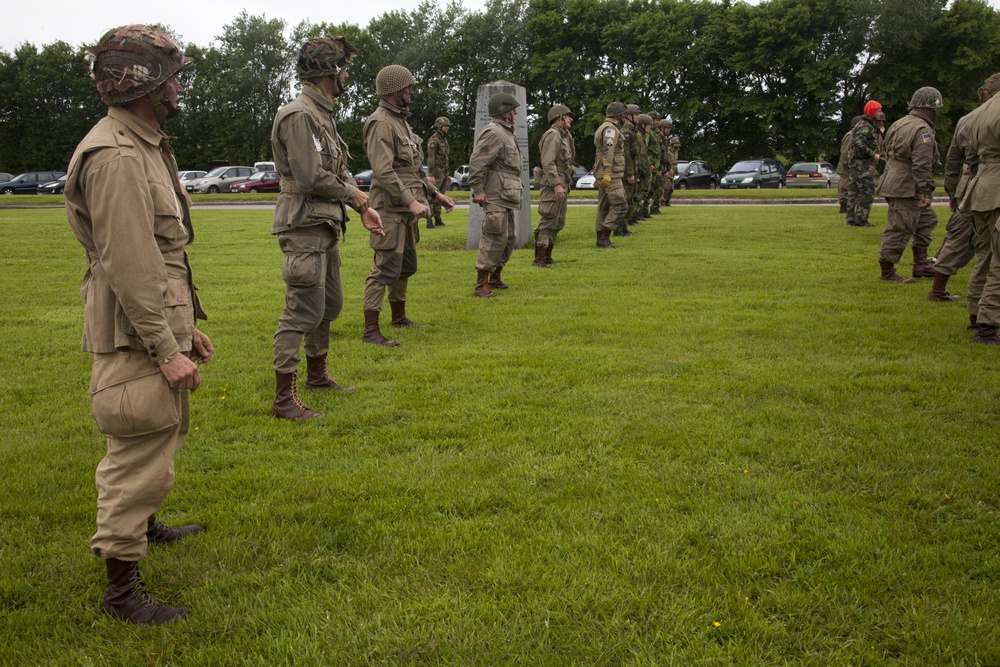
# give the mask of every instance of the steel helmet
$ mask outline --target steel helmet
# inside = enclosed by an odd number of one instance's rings
[[[910,100],[908,106],[909,109],[918,108],[923,108],[935,110],[940,109],[943,105],[943,99],[940,92],[935,87],[925,86],[916,90]]]
[[[670,119],[668,118],[664,118],[660,120],[658,124],[660,128],[672,128],[672,123]]]
[[[1000,73],[995,73],[989,77],[979,89],[979,99],[981,103],[987,101],[997,93],[1000,89]]]
[[[110,106],[124,104],[151,94],[177,73],[192,66],[194,61],[182,54],[177,46],[164,32],[146,25],[129,25],[108,31],[90,51],[92,60],[91,73],[102,102]]]
[[[615,117],[620,116],[626,114],[626,108],[624,104],[618,101],[613,101],[607,105],[606,112],[605,116],[611,117]]]
[[[440,128],[446,126],[450,127],[451,124],[448,118],[443,116],[435,119],[434,126],[436,128]]]
[[[670,145],[680,145],[681,141],[678,136],[675,135],[670,137]]]
[[[551,123],[558,118],[567,115],[573,116],[572,112],[569,107],[561,104],[556,104],[550,108],[547,115],[548,121]]]
[[[638,119],[638,123],[641,125],[647,125],[651,126],[653,121],[651,117],[647,114],[639,114]]]
[[[877,111],[881,109],[882,107],[881,103],[876,100],[872,99],[865,103],[863,109],[863,113],[870,118],[874,118]]]
[[[342,65],[346,63],[346,55],[342,44],[332,37],[316,37],[308,40],[300,48],[296,66],[296,71],[300,79],[305,80],[319,78],[325,76],[335,76],[340,73]]]
[[[634,115],[639,114],[641,110],[639,106],[635,104],[627,104],[626,107],[626,115]]]
[[[409,69],[400,65],[394,64],[382,68],[376,75],[376,92],[379,97],[397,93],[409,86],[416,84],[416,81]]]
[[[508,93],[496,93],[489,98],[488,105],[488,112],[491,117],[501,116],[510,110],[520,106],[516,98]]]
[[[655,111],[651,111],[649,114],[652,120],[655,121],[659,121],[662,117],[660,113]]]

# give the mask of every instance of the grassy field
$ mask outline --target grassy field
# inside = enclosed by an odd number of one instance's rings
[[[269,233],[270,211],[195,210],[197,241],[190,251],[217,352],[193,401],[193,431],[177,461],[177,482],[159,517],[168,523],[203,522],[209,532],[172,547],[151,548],[142,570],[155,596],[193,609],[189,620],[160,629],[129,627],[99,613],[104,568],[86,549],[94,521],[93,471],[104,451],[87,403],[89,357],[79,351],[83,258],[60,210],[0,210],[2,301],[0,380],[0,665],[1000,665],[1000,550],[996,348],[970,344],[965,305],[926,302],[929,281],[909,286],[878,281],[877,249],[886,209],[873,209],[874,229],[847,228],[833,207],[673,207],[609,251],[594,248],[592,207],[573,207],[551,271],[531,268],[531,249],[516,251],[504,278],[516,287],[491,300],[473,299],[474,252],[464,250],[464,211],[448,215],[444,229],[421,230],[420,271],[410,282],[409,316],[432,328],[396,332],[402,347],[387,350],[360,343],[362,286],[372,257],[355,221],[342,248],[347,305],[332,330],[331,373],[361,390],[352,394],[301,393],[325,418],[302,424],[271,420],[271,339],[283,299],[280,251]],[[949,286],[964,295],[968,267]]]

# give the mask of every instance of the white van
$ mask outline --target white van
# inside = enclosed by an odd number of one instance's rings
[[[271,171],[275,171],[275,162],[261,161],[263,162],[255,162],[253,166],[256,171],[260,172]]]

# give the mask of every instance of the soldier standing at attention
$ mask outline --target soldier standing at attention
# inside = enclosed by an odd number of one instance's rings
[[[272,127],[271,142],[276,169],[281,177],[281,189],[275,209],[271,233],[276,236],[284,257],[282,275],[286,284],[285,304],[273,340],[273,363],[276,376],[276,394],[270,413],[276,417],[300,422],[322,416],[301,403],[296,386],[300,344],[304,343],[307,365],[307,389],[353,391],[355,387],[343,387],[328,374],[328,354],[331,322],[337,319],[343,307],[343,288],[340,272],[339,238],[347,221],[345,204],[360,212],[363,226],[381,234],[380,215],[369,207],[368,196],[357,188],[348,170],[348,152],[333,120],[337,99],[344,91],[352,56],[357,51],[344,37],[320,37],[307,40],[300,49],[295,69],[304,86],[297,98],[277,111]]]
[[[876,166],[880,158],[875,120],[876,112],[881,109],[881,104],[875,100],[869,100],[865,105],[861,121],[853,126],[851,132],[851,144],[849,150],[849,167],[850,179],[848,189],[846,220],[847,225],[862,227],[872,227],[868,220],[871,206],[874,200]]]
[[[668,153],[670,188],[666,196],[666,205],[670,207],[672,194],[674,190],[673,183],[673,177],[677,172],[677,167],[679,159],[679,152],[682,144],[678,136],[675,135],[670,137],[669,144]]]
[[[501,273],[512,253],[516,238],[515,212],[521,208],[522,190],[522,158],[514,132],[514,121],[519,103],[511,94],[497,92],[488,100],[488,112],[492,119],[480,132],[469,162],[469,182],[473,200],[483,208],[484,216],[476,261],[477,277],[474,296],[485,298],[494,298],[493,290],[510,288],[502,279]]]
[[[565,226],[568,194],[574,169],[575,146],[570,128],[573,118],[571,110],[566,105],[556,104],[548,112],[550,127],[542,136],[539,145],[541,163],[540,196],[538,208],[540,220],[536,230],[535,257],[532,266],[550,269],[553,248],[558,234]]]
[[[612,232],[618,227],[619,221],[624,220],[628,213],[628,206],[626,194],[622,181],[625,171],[625,136],[621,126],[627,109],[623,103],[614,100],[607,106],[605,119],[595,132],[594,137],[596,153],[593,171],[599,190],[595,225],[597,238],[596,245],[603,248],[615,248],[610,239]]]
[[[398,346],[398,341],[385,339],[379,328],[379,317],[387,288],[392,315],[392,326],[399,327],[424,328],[408,318],[405,309],[408,279],[417,272],[416,244],[419,240],[418,218],[432,218],[428,202],[438,202],[448,213],[454,209],[454,202],[435,188],[423,172],[422,141],[413,132],[406,120],[413,92],[412,87],[416,82],[410,70],[400,65],[387,65],[376,74],[376,93],[381,98],[378,107],[366,121],[363,132],[365,150],[373,170],[371,204],[381,217],[384,234],[371,232],[370,245],[374,252],[373,268],[365,282],[364,305],[365,327],[362,340],[367,343],[389,347]]]
[[[922,87],[914,93],[909,103],[909,113],[891,125],[886,136],[888,158],[885,172],[876,193],[886,198],[888,203],[887,224],[883,233],[879,259],[882,279],[895,282],[912,283],[919,277],[934,277],[933,265],[926,256],[938,219],[931,205],[935,185],[932,170],[938,158],[935,139],[934,120],[943,103],[940,92],[932,87]],[[899,261],[908,242],[912,237],[913,279],[904,279],[896,273],[894,265]]]
[[[92,73],[101,99],[110,109],[79,144],[71,160],[65,190],[68,222],[89,263],[80,289],[85,305],[82,349],[93,354],[90,394],[93,418],[106,439],[106,455],[96,469],[97,529],[90,542],[92,553],[106,562],[108,585],[101,606],[106,614],[135,624],[157,626],[185,616],[189,609],[167,606],[150,597],[139,575],[138,561],[146,556],[148,543],[167,544],[204,531],[198,524],[169,529],[154,517],[173,485],[175,455],[182,448],[189,426],[189,395],[202,383],[198,367],[214,355],[209,337],[194,327],[197,319],[206,319],[196,293],[185,248],[193,239],[189,199],[178,181],[176,161],[162,124],[180,113],[179,97],[184,91],[176,75],[193,64],[164,33],[145,25],[130,25],[108,32],[92,50]]]
[[[447,117],[438,117],[435,121],[435,130],[427,141],[427,158],[430,183],[441,191],[446,193],[449,183],[449,147],[447,136],[451,124]],[[433,220],[428,220],[427,229],[444,226],[441,216],[441,205],[435,200],[432,208]]]
[[[638,128],[641,147],[641,157],[638,172],[641,178],[641,182],[639,190],[639,211],[643,220],[651,218],[650,201],[653,189],[652,185],[655,171],[650,145],[653,140],[651,135],[652,119],[648,114],[639,114],[638,119]]]
[[[627,104],[622,131],[624,138],[624,147],[625,167],[623,182],[628,210],[626,215],[618,224],[617,229],[613,231],[613,236],[628,236],[632,234],[627,227],[638,223],[637,202],[638,204],[637,191],[639,184],[638,168],[639,154],[639,132],[636,126],[640,109],[636,104]]]
[[[651,120],[650,126],[647,130],[647,150],[651,167],[651,177],[648,198],[650,215],[660,214],[660,202],[663,192],[663,175],[661,169],[662,157],[665,147],[662,142],[658,124],[661,115],[654,111],[649,114]]]
[[[848,210],[848,186],[850,181],[849,160],[849,154],[852,141],[852,131],[854,126],[861,120],[861,116],[856,116],[851,121],[850,128],[842,138],[840,149],[840,155],[837,166],[836,172],[840,177],[838,188],[838,199],[840,206],[839,213],[846,214]]]

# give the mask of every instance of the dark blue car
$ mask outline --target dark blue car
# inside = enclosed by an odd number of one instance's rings
[[[65,172],[59,171],[45,171],[41,172],[29,172],[21,174],[6,182],[0,183],[0,194],[4,195],[17,194],[33,194],[37,193],[38,187],[45,184],[56,180],[65,175]]]

